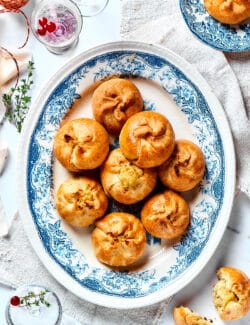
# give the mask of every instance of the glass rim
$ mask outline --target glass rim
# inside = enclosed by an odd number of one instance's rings
[[[77,40],[82,30],[83,26],[83,17],[79,7],[74,1],[70,0],[41,0],[33,9],[31,15],[30,23],[32,32],[35,37],[38,41],[44,45],[49,49],[57,49],[59,53],[61,48],[62,50],[66,47],[70,48],[73,43]],[[70,40],[70,44],[65,43],[59,44],[61,43],[57,43],[51,44],[50,42],[43,38],[39,36],[36,30],[37,28],[35,22],[34,24],[36,15],[39,11],[39,10],[45,6],[48,6],[48,8],[52,8],[54,4],[58,4],[67,6],[67,2],[70,6],[69,9],[72,8],[76,11],[73,12],[79,17],[76,17],[77,23],[78,24],[76,32],[75,32]]]
[[[58,316],[56,321],[54,325],[58,325],[61,323],[62,317],[62,305],[58,296],[54,291],[45,286],[38,284],[40,285],[32,284],[25,284],[16,288],[14,292],[13,293],[13,297],[18,290],[22,290],[22,288],[39,288],[44,289],[48,291],[48,293],[52,294],[56,300],[58,307]],[[15,322],[14,324],[10,314],[10,306],[11,308],[10,300],[8,300],[5,310],[5,319],[8,325],[15,325]]]

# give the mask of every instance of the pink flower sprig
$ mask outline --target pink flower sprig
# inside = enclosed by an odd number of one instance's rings
[[[56,29],[56,24],[52,21],[48,22],[48,19],[46,17],[42,17],[42,18],[38,20],[38,22],[41,27],[40,26],[37,30],[37,33],[41,36],[47,35],[46,34],[47,32],[50,33],[54,32]]]

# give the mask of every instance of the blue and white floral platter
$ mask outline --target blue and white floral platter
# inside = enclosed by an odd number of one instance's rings
[[[197,37],[208,45],[219,50],[227,52],[238,52],[250,50],[250,19],[247,20],[239,24],[230,25],[226,24],[222,24],[209,15],[204,6],[204,0],[179,0],[180,8],[185,21],[190,30],[194,33]]]
[[[235,159],[231,134],[222,108],[207,84],[197,71],[185,61],[174,53],[162,48],[135,42],[116,42],[103,45],[81,54],[66,65],[49,81],[32,107],[26,120],[20,143],[19,162],[18,188],[20,212],[31,243],[41,260],[55,278],[63,285],[81,298],[103,306],[119,308],[134,308],[149,305],[169,297],[179,291],[193,279],[205,266],[214,252],[222,237],[228,221],[234,196],[235,178]],[[185,236],[174,242],[161,241],[148,235],[146,252],[133,267],[120,271],[111,269],[98,262],[94,255],[91,243],[91,228],[76,229],[66,224],[57,213],[54,202],[54,197],[59,184],[70,175],[53,156],[53,143],[55,134],[63,118],[71,119],[81,116],[92,117],[91,96],[97,80],[113,75],[120,75],[129,77],[136,83],[143,96],[145,109],[158,111],[166,116],[172,124],[177,138],[185,138],[196,142],[202,149],[206,159],[206,173],[200,188],[187,196],[191,211],[191,224]],[[141,206],[121,206],[113,202],[109,205],[111,210],[121,209],[139,216]],[[118,145],[115,140],[111,145]]]

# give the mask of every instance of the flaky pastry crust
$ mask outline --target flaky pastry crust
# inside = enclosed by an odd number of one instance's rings
[[[100,184],[96,181],[92,179],[85,177],[77,177],[68,179],[61,184],[56,194],[56,207],[58,211],[61,216],[65,221],[73,226],[82,227],[87,226],[94,223],[95,220],[103,216],[107,210],[108,204],[108,200]]]
[[[160,166],[158,170],[159,177],[162,183],[166,186],[172,189],[180,192],[189,190],[195,187],[202,180],[205,170],[205,160],[203,154],[201,150],[197,145],[190,141],[186,140],[177,140],[174,151],[170,159]]]
[[[54,144],[54,152],[55,156],[61,163],[64,167],[70,171],[77,172],[84,170],[94,169],[100,166],[105,159],[109,151],[109,136],[107,132],[101,124],[94,120],[89,118],[81,118],[67,121],[58,131],[55,137]]]
[[[249,17],[250,17],[250,1],[248,0],[204,0],[204,3],[205,7],[209,14],[217,20],[223,23],[228,24],[236,24],[241,22],[245,20]]]
[[[129,118],[123,127],[120,134],[119,141],[121,150],[126,158],[138,166],[144,168],[149,168],[158,166],[168,159],[172,153],[174,148],[174,131],[169,121],[162,115],[156,112],[150,111],[143,111],[136,114]]]
[[[230,267],[221,267],[217,272],[218,281],[213,290],[213,301],[221,319],[224,320],[236,320],[241,318],[246,315],[250,308],[250,281],[248,277],[245,273],[238,269]]]
[[[110,196],[119,202],[125,204],[133,204],[138,202],[145,198],[154,188],[156,184],[157,178],[157,171],[153,168],[148,169],[141,168],[135,165],[127,160],[122,153],[120,149],[114,149],[109,155],[102,166],[100,171],[101,181],[103,187],[106,194]]]
[[[92,98],[92,102],[93,114],[96,120],[102,124],[106,129],[110,133],[115,135],[119,134],[122,127],[129,117],[143,109],[143,100],[139,90],[134,83],[127,79],[115,78],[103,82],[94,92]]]
[[[175,307],[173,311],[173,316],[175,324],[176,325],[209,325],[213,324],[212,320],[210,320],[205,317],[203,317],[186,307],[181,306],[179,307]]]
[[[146,244],[146,234],[142,224],[136,217],[130,214],[122,212],[113,212],[96,222],[96,227],[92,233],[92,241],[97,259],[101,262],[111,266],[127,266],[137,261],[144,251]]]
[[[164,191],[164,192],[156,194],[146,201],[141,211],[141,219],[144,226],[147,231],[154,236],[159,238],[166,239],[170,239],[175,238],[181,235],[185,232],[190,221],[189,207],[187,203],[181,196],[174,192],[169,190]]]

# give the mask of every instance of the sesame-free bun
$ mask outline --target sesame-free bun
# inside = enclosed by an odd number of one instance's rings
[[[125,204],[133,204],[138,202],[145,198],[154,188],[156,184],[157,178],[157,173],[154,168],[146,169],[137,166],[131,162],[126,159],[119,148],[111,151],[109,155],[103,164],[100,171],[101,181],[103,187],[106,194],[110,196],[119,202]]]
[[[102,124],[106,129],[110,133],[115,135],[119,134],[122,127],[129,117],[143,109],[143,100],[139,90],[134,83],[127,79],[115,78],[102,82],[94,92],[92,98],[92,102],[93,114],[96,120]]]
[[[146,233],[142,224],[134,215],[122,212],[114,212],[107,215],[103,218],[95,222],[96,226],[92,233],[92,241],[96,257],[101,262],[111,266],[127,266],[137,261],[144,251],[146,244]]]
[[[187,307],[181,306],[179,307],[175,307],[173,311],[173,316],[175,325],[209,325],[213,324],[212,320],[210,320],[205,317],[203,317],[198,314],[194,312],[190,309]]]
[[[100,184],[96,181],[90,178],[84,177],[76,177],[68,179],[61,184],[56,194],[56,207],[61,217],[68,223],[73,226],[81,227],[86,226],[93,224],[95,220],[101,217],[105,214],[108,206],[108,200]]]
[[[166,239],[172,239],[177,237],[181,235],[185,232],[190,221],[189,207],[186,201],[178,194],[170,190],[166,190],[166,191],[156,194],[147,200],[143,207],[141,211],[141,219],[144,226],[147,231],[152,235],[159,238]]]
[[[210,15],[220,22],[227,24],[234,24],[239,23],[245,20],[249,17],[250,17],[250,1],[248,0],[204,0],[204,4],[206,9]]]
[[[150,111],[142,111],[129,118],[123,127],[120,134],[119,141],[121,150],[125,157],[136,165],[143,168],[149,168],[159,166],[170,157],[174,148],[174,131],[169,121],[162,115],[156,112]]]
[[[246,315],[250,308],[250,281],[248,277],[245,273],[238,269],[230,267],[221,267],[217,272],[218,281],[213,289],[213,301],[221,319],[227,321],[240,319]]]
[[[159,177],[162,183],[169,188],[181,192],[189,190],[195,187],[202,180],[205,170],[205,160],[203,154],[201,150],[197,145],[192,142],[188,140],[177,140],[174,151],[169,160],[160,166],[158,170]]]
[[[70,171],[77,172],[84,170],[94,169],[101,165],[109,152],[109,137],[107,132],[101,124],[94,120],[89,118],[80,118],[66,122],[58,131],[55,137],[54,144],[54,152],[55,156],[61,163],[64,167]]]

